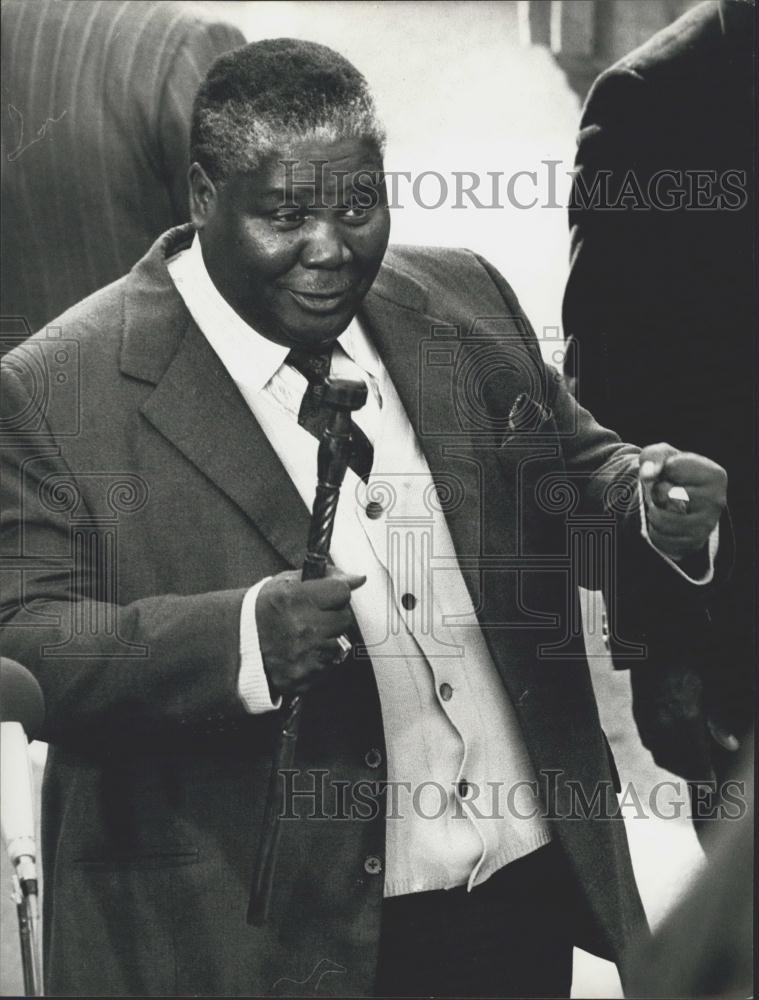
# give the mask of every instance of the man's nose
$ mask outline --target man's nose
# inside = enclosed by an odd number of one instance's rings
[[[334,221],[326,219],[312,221],[307,239],[301,251],[301,262],[305,267],[318,268],[337,268],[349,262],[352,258],[352,253],[337,225]]]

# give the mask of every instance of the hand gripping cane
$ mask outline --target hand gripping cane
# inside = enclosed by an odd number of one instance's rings
[[[351,412],[362,407],[368,398],[366,385],[359,381],[328,377],[325,381],[321,404],[330,410],[329,422],[322,435],[318,451],[318,479],[301,579],[305,581],[325,577],[332,533],[340,489],[349,460],[352,444],[351,427]],[[266,922],[271,901],[280,828],[280,818],[284,805],[282,773],[293,767],[303,699],[297,695],[288,700],[284,708],[284,722],[278,734],[273,756],[271,776],[264,811],[263,828],[247,917],[248,923],[260,926]]]

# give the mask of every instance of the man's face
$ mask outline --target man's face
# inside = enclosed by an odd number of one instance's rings
[[[192,218],[200,233],[204,261],[215,286],[239,315],[265,337],[289,347],[317,348],[334,340],[346,329],[375,278],[384,255],[389,237],[389,218],[383,181],[375,182],[382,165],[377,149],[367,141],[355,139],[328,143],[295,143],[268,157],[255,172],[234,175],[215,187],[196,164],[190,170]]]

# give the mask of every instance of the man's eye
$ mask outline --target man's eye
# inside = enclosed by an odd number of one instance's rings
[[[357,204],[355,204],[341,211],[341,218],[348,223],[359,224],[367,221],[370,213],[370,209]]]
[[[305,220],[305,212],[301,209],[297,208],[287,209],[278,209],[271,217],[273,222],[280,228],[291,228],[300,224]]]

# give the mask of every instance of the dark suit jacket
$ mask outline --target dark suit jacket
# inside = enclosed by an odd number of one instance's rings
[[[710,707],[728,714],[728,724],[740,731],[748,725],[751,699],[754,520],[754,286],[752,31],[753,7],[731,2],[726,31],[716,2],[698,5],[598,78],[583,110],[576,166],[579,172],[571,206],[572,248],[571,270],[564,301],[564,327],[574,345],[567,354],[569,374],[577,377],[577,399],[625,439],[644,444],[665,440],[679,448],[707,455],[726,467],[737,557],[731,583],[713,595],[710,609],[715,628],[710,646],[678,641],[671,652],[715,675]],[[660,176],[658,197],[678,206],[676,188],[686,191],[680,208],[657,208],[655,181]],[[588,208],[582,198],[597,182],[602,185]],[[627,202],[617,201],[627,182]],[[600,203],[605,188],[607,207]]]
[[[382,876],[365,859],[384,856],[384,823],[380,798],[360,783],[385,777],[366,752],[385,748],[372,666],[358,660],[307,699],[296,764],[351,784],[355,815],[338,821],[317,818],[336,809],[315,776],[297,778],[298,788],[317,786],[315,797],[298,799],[283,829],[273,915],[266,928],[247,927],[245,917],[277,716],[246,716],[237,694],[240,607],[245,591],[256,579],[301,564],[309,514],[262,431],[172,285],[164,261],[192,235],[187,227],[165,234],[131,273],[61,316],[62,341],[40,333],[5,358],[6,433],[3,648],[34,671],[45,692],[50,750],[43,804],[47,977],[50,992],[153,994],[288,992],[324,959],[341,967],[321,980],[320,993],[367,995],[373,986],[382,896]],[[570,807],[568,780],[579,782],[588,798],[612,777],[584,655],[568,626],[576,610],[576,577],[571,577],[568,526],[613,525],[615,560],[631,605],[672,606],[695,595],[640,538],[636,499],[623,503],[637,452],[580,409],[541,360],[538,344],[510,288],[496,271],[467,251],[392,248],[360,312],[419,436],[433,474],[452,497],[446,517],[493,659],[515,705],[535,767],[558,772],[545,782],[551,815],[562,817]],[[568,856],[585,917],[573,925],[583,944],[615,959],[643,920],[621,821],[548,819]]]
[[[17,343],[92,292],[126,273],[166,228],[189,220],[187,180],[191,107],[196,92],[214,58],[246,41],[237,28],[204,16],[184,3],[50,0],[2,0],[2,312],[5,338]]]

